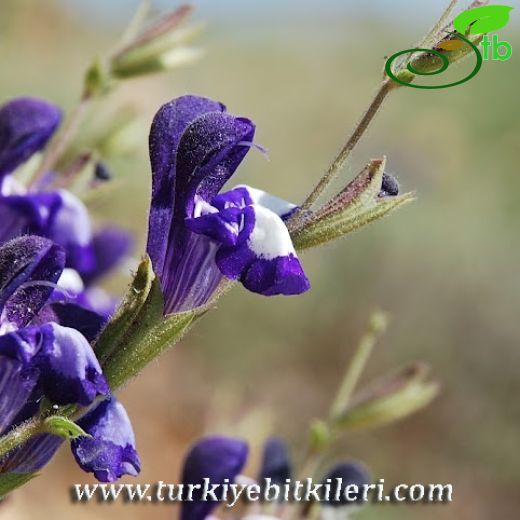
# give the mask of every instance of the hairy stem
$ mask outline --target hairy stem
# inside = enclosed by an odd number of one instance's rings
[[[289,229],[295,226],[299,216],[309,210],[335,178],[341,170],[350,156],[355,147],[358,143],[377,113],[386,97],[393,89],[398,87],[399,85],[386,77],[377,91],[368,108],[350,136],[338,154],[314,189],[301,206],[290,219],[288,223]]]
[[[53,169],[76,135],[86,114],[92,99],[92,96],[83,95],[79,102],[69,116],[62,129],[58,133],[49,146],[40,166],[31,179],[29,185],[32,186],[47,172]]]
[[[2,437],[0,439],[0,458],[1,458],[17,447],[27,441],[34,436],[44,431],[44,422],[39,418],[33,418],[21,424]]]

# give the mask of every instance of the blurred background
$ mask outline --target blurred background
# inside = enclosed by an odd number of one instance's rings
[[[513,58],[505,62],[486,61],[478,77],[456,88],[433,90],[403,89],[392,95],[341,177],[343,185],[371,158],[388,155],[388,170],[397,176],[404,191],[417,190],[417,202],[334,245],[304,254],[303,263],[314,288],[302,297],[265,299],[236,288],[182,342],[145,370],[120,395],[133,421],[143,468],[137,482],[177,482],[183,455],[193,438],[211,431],[247,437],[254,451],[248,471],[253,476],[263,439],[274,432],[288,439],[299,457],[309,421],[324,414],[371,310],[378,306],[391,313],[391,325],[370,362],[364,381],[418,359],[429,363],[443,387],[440,397],[425,411],[383,429],[350,434],[330,458],[360,458],[388,485],[404,482],[453,483],[454,503],[447,505],[389,505],[365,508],[359,519],[463,519],[515,518],[520,506],[519,304],[520,272],[518,147],[520,139],[519,107],[518,16],[514,11],[511,23],[499,35],[513,45]],[[136,258],[143,250],[149,200],[150,172],[147,155],[147,134],[153,114],[161,104],[187,91],[223,100],[230,112],[247,116],[257,122],[257,141],[269,150],[270,162],[253,149],[234,178],[297,202],[305,198],[363,111],[379,81],[386,56],[410,46],[426,32],[448,2],[437,0],[419,4],[415,0],[260,2],[194,0],[196,18],[209,24],[197,43],[206,49],[205,57],[195,65],[166,74],[125,82],[115,93],[95,105],[86,128],[110,124],[118,107],[126,107],[139,113],[134,153],[108,162],[116,179],[114,188],[93,202],[97,222],[114,221],[136,234]],[[2,0],[0,10],[0,100],[23,94],[45,97],[70,110],[78,99],[86,66],[113,46],[135,8],[134,0]],[[16,520],[29,518],[168,519],[175,517],[172,505],[72,504],[69,495],[70,484],[92,480],[78,469],[65,446],[43,474],[0,506],[0,519]],[[128,273],[109,283],[112,290],[124,290]],[[471,63],[456,67],[452,74],[461,78]],[[176,7],[173,1],[157,2],[158,9]]]

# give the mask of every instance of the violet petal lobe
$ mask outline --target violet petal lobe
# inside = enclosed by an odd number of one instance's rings
[[[270,478],[272,482],[281,485],[285,484],[286,479],[291,479],[292,468],[288,445],[282,439],[275,437],[270,437],[264,445],[263,451],[262,460],[259,478],[261,484],[265,483],[265,479]]]
[[[284,215],[289,215],[295,206],[269,194],[246,186],[240,186],[215,197],[209,202],[199,197],[196,201],[192,218],[187,219],[186,224],[193,232],[203,234],[220,243],[215,260],[220,271],[229,278],[240,280],[247,289],[267,296],[280,294],[289,295],[302,293],[309,289],[310,285],[294,249],[289,232],[283,220]]]
[[[107,227],[93,235],[92,242],[92,246],[94,258],[94,263],[93,268],[88,271],[81,273],[84,282],[88,286],[117,266],[131,251],[133,244],[133,239],[130,233],[115,227]]]
[[[78,425],[82,427],[92,437],[82,437],[71,441],[71,449],[77,462],[84,471],[93,473],[98,480],[104,482],[112,482],[124,475],[137,475],[140,470],[140,461],[136,450],[134,433],[128,416],[124,408],[116,398],[112,396],[99,404],[91,411],[78,421]]]
[[[41,382],[44,393],[51,401],[57,404],[69,404],[74,403],[88,406],[98,395],[107,395],[110,389],[102,373],[101,368],[92,348],[83,335],[78,331],[69,327],[64,327],[55,323],[49,323],[39,327],[42,337],[42,344],[38,357],[38,365],[41,369]]]
[[[49,238],[58,244],[64,247],[67,253],[67,265],[82,272],[91,271],[94,267],[94,253],[92,249],[92,235],[90,219],[87,208],[77,197],[65,190],[51,192],[0,196],[0,216],[3,220],[0,224],[0,242],[25,234],[33,234]]]
[[[336,464],[326,475],[323,480],[324,483],[330,478],[332,482],[341,481],[341,501],[336,501],[332,500],[329,502],[323,500],[323,506],[336,507],[344,506],[362,501],[363,490],[363,486],[370,484],[371,479],[367,468],[362,464],[356,461],[347,461]],[[345,489],[350,485],[356,485],[359,491],[358,493],[349,493],[349,500],[345,496]]]
[[[22,327],[28,324],[46,302],[50,296],[63,270],[65,262],[65,253],[62,248],[45,238],[34,236],[24,236],[10,241],[0,247],[0,307],[2,323],[13,323],[18,327]]]
[[[181,137],[190,123],[203,114],[210,112],[221,111],[226,109],[219,103],[203,97],[186,95],[175,99],[161,107],[155,116],[151,128],[149,142],[152,173],[152,196],[150,212],[147,250],[153,264],[156,273],[160,278],[163,274],[164,262],[166,257],[167,243],[164,238],[168,236],[171,227],[176,198],[176,171],[177,151]]]
[[[20,97],[7,102],[0,107],[0,181],[4,175],[13,171],[35,153],[42,149],[56,130],[61,120],[62,112],[57,106],[40,99],[28,97]]]
[[[183,485],[192,484],[204,484],[204,479],[208,479],[211,484],[223,484],[226,479],[233,483],[247,461],[248,451],[248,444],[239,439],[217,436],[203,438],[192,447],[185,460],[182,475],[182,481]],[[193,494],[194,501],[184,501],[181,506],[181,520],[204,520],[219,503],[211,500],[201,501],[201,490],[196,490]]]
[[[8,453],[6,457],[0,462],[0,473],[29,473],[36,472],[43,468],[52,458],[63,442],[63,438],[49,434],[41,434],[32,438],[14,450]]]
[[[37,370],[27,369],[21,361],[12,358],[3,354],[0,346],[0,435],[10,426],[24,406],[27,400],[30,396],[37,382],[39,374]]]

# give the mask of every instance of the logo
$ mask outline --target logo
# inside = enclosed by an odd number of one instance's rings
[[[496,34],[490,39],[487,33],[495,31],[507,25],[512,7],[503,5],[493,5],[477,7],[463,12],[453,20],[454,31],[448,32],[446,38],[439,42],[434,49],[424,48],[407,49],[394,54],[386,61],[385,68],[386,74],[394,81],[402,85],[414,88],[427,89],[435,89],[452,87],[464,83],[474,77],[481,69],[483,60],[507,61],[512,55],[512,45],[506,41],[500,41]],[[438,85],[419,85],[411,83],[411,79],[416,75],[424,76],[437,75],[447,70],[450,64],[471,52],[475,53],[476,60],[475,66],[466,77],[448,84]],[[406,54],[412,55],[418,52],[425,53],[423,61],[436,59],[434,70],[421,70],[415,66],[411,55],[404,69],[395,74],[392,68],[393,61]],[[412,74],[406,79],[401,73],[407,71]],[[480,42],[482,46],[482,54],[477,46]]]

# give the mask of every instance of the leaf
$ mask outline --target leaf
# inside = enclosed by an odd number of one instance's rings
[[[509,18],[509,14],[513,7],[502,5],[490,5],[488,6],[483,6],[464,11],[455,18],[453,24],[455,29],[463,35],[469,32],[470,35],[482,34],[496,31],[507,25]]]
[[[381,198],[371,206],[357,211],[347,211],[342,214],[309,225],[298,231],[292,235],[293,244],[296,249],[300,251],[311,247],[315,247],[339,238],[385,216],[414,199],[414,195],[410,193],[399,196]]]
[[[39,475],[36,473],[0,473],[0,500],[4,498],[7,494],[16,489],[22,486],[34,478]]]
[[[46,418],[44,421],[44,431],[58,436],[67,440],[74,439],[83,436],[90,436],[84,430],[71,420],[65,417],[54,415]]]
[[[154,316],[158,317],[162,316],[163,307],[162,296],[155,291],[153,297],[152,302],[148,302],[153,282],[155,278],[150,258],[146,256],[139,266],[133,281],[130,286],[128,291],[115,314],[96,340],[94,347],[97,357],[102,365],[107,360],[111,353],[119,347],[132,332],[142,318],[141,314],[146,303],[153,303],[153,312]],[[150,318],[150,308],[147,313]],[[141,326],[147,325],[141,322]]]

